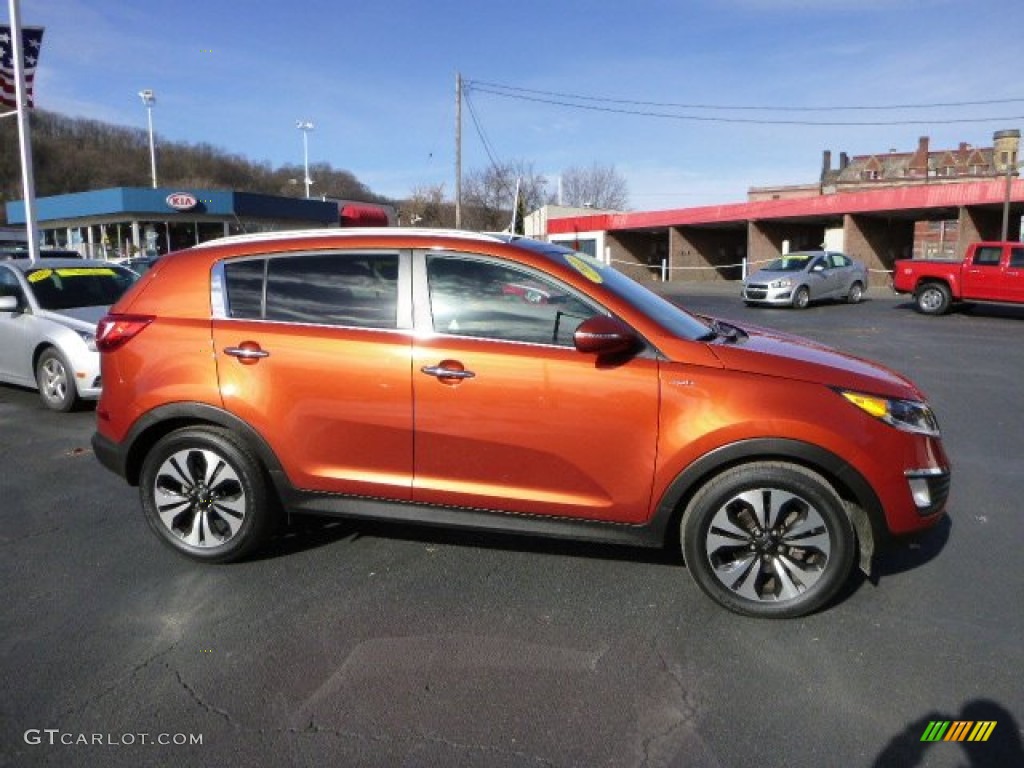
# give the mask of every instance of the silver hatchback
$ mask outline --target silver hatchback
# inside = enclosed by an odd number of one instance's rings
[[[69,258],[48,258],[35,262],[22,258],[0,260],[0,381],[38,389],[43,403],[53,410],[70,411],[80,399],[97,399],[101,388],[99,356],[95,344],[96,324],[109,308],[139,276],[135,272],[107,262]]]
[[[853,260],[841,253],[829,251],[812,251],[787,254],[771,262],[743,282],[742,298],[748,305],[761,304],[805,308],[810,302],[826,299],[837,299],[855,303],[861,302],[868,283],[868,271],[864,264]]]

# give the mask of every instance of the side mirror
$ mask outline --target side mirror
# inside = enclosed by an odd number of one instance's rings
[[[19,302],[17,297],[13,296],[0,296],[0,312],[16,312],[18,309]]]
[[[640,346],[640,337],[628,326],[620,320],[602,315],[598,315],[588,319],[579,325],[574,334],[574,345],[579,352],[601,356],[612,356],[630,352]]]
[[[812,266],[811,271],[813,273],[817,273],[825,271],[825,265],[820,262]]]

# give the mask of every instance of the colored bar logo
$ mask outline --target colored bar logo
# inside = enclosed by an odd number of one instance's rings
[[[996,721],[930,721],[920,740],[924,742],[950,741],[959,742],[969,741],[974,742],[983,742],[989,739],[997,723]]]

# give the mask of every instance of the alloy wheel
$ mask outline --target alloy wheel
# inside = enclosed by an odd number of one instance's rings
[[[831,537],[821,513],[804,498],[779,488],[761,488],[737,494],[724,503],[714,514],[707,532],[704,549],[714,577],[726,588],[740,598],[757,602],[772,602],[792,599],[814,586],[824,572],[832,550]]]
[[[189,546],[203,549],[221,546],[235,537],[244,522],[246,513],[246,496],[238,473],[224,457],[209,449],[190,448],[180,450],[167,457],[157,470],[154,481],[153,496],[159,520],[171,534]]]

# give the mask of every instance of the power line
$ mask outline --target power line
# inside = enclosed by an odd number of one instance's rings
[[[778,119],[685,114],[628,108],[627,106],[669,109],[804,112],[855,110],[877,110],[881,111],[959,107],[1005,104],[1024,102],[1024,98],[1014,99],[905,105],[826,107],[771,107],[680,104],[623,100],[541,91],[476,81],[465,81],[467,89],[500,97],[590,111],[686,121],[770,125],[815,126],[877,126],[922,125],[999,122],[1024,120],[1024,116],[1002,116],[963,118],[853,121]]]

